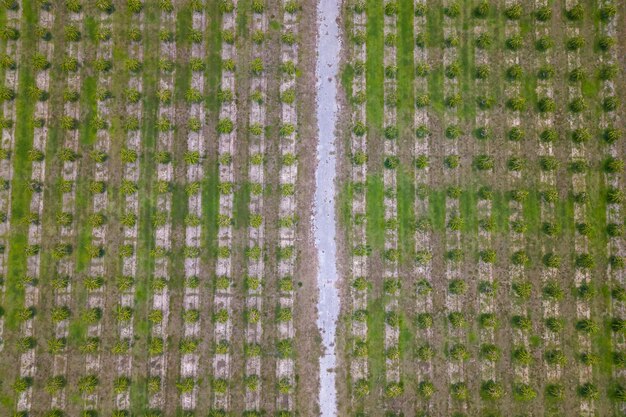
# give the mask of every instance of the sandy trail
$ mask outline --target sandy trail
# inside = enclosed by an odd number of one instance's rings
[[[337,416],[335,374],[336,358],[335,347],[336,327],[339,311],[339,297],[337,283],[338,277],[336,261],[335,181],[336,177],[335,133],[338,106],[336,77],[338,73],[341,42],[339,36],[338,18],[341,4],[335,0],[319,0],[318,5],[317,17],[318,35],[318,52],[316,68],[317,82],[316,88],[317,94],[318,146],[318,164],[316,170],[315,208],[314,215],[315,241],[318,253],[319,268],[318,273],[319,300],[318,305],[318,326],[322,335],[324,352],[320,359],[320,385],[319,400],[321,416]]]

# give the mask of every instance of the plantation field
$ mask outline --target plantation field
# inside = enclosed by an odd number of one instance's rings
[[[316,409],[318,341],[315,323],[315,255],[311,234],[312,177],[315,167],[314,95],[315,3],[289,0],[3,0],[0,11],[0,416],[138,416],[315,415]]]
[[[338,211],[344,276],[338,348],[342,366],[338,386],[339,416],[623,416],[626,411],[625,333],[626,329],[624,217],[624,74],[626,3],[618,0],[398,0],[394,1],[350,0],[343,3],[344,63],[341,78],[343,105]]]
[[[442,416],[626,416],[626,244],[625,113],[626,1],[617,0],[0,0],[0,417],[298,416],[411,417]]]

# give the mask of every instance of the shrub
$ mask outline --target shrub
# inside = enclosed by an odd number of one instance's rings
[[[354,390],[355,394],[358,398],[361,398],[366,396],[369,395],[370,390],[368,381],[364,379],[360,379],[355,382]]]
[[[404,393],[404,388],[402,383],[395,382],[391,382],[386,385],[385,390],[385,396],[388,398],[396,398]],[[430,392],[426,387],[422,387],[422,382],[418,388],[418,393],[422,394],[422,395],[430,393]],[[422,388],[424,390],[422,393]]]
[[[512,20],[519,20],[521,17],[523,13],[523,8],[521,4],[519,3],[515,3],[505,9],[504,14],[507,19]]]
[[[607,22],[613,19],[617,13],[617,9],[615,5],[611,4],[605,4],[604,6],[600,8],[599,13],[599,15],[602,21]]]
[[[454,35],[444,38],[444,46],[447,48],[457,48],[460,44],[460,40],[458,36]]]
[[[602,102],[602,109],[606,112],[611,112],[616,110],[619,105],[619,99],[615,96],[608,96],[610,97],[605,97]]]
[[[452,79],[456,78],[460,75],[461,69],[460,64],[457,62],[453,62],[445,67],[445,69],[444,73],[447,78]]]
[[[596,333],[598,330],[598,326],[595,322],[590,319],[580,319],[582,320],[578,320],[575,324],[575,329],[583,333],[590,334]]]
[[[427,107],[430,103],[430,97],[428,93],[417,94],[415,105],[416,103],[416,107],[421,108]]]
[[[511,322],[512,326],[517,329],[523,331],[528,331],[532,329],[532,323],[531,318],[527,316],[516,315],[512,317]]]
[[[483,110],[487,110],[492,108],[495,102],[494,98],[490,96],[478,96],[476,100],[477,100],[477,104],[480,109]],[[462,104],[460,100],[458,104]]]
[[[499,322],[496,315],[493,313],[482,313],[479,317],[479,322],[482,327],[487,328],[495,328],[498,326]]]
[[[400,162],[399,158],[396,156],[389,156],[385,158],[384,163],[385,168],[393,170],[397,168],[399,166]]]
[[[461,401],[467,399],[469,395],[469,391],[466,384],[463,382],[456,382],[458,383],[453,383],[450,387],[450,395],[451,395],[453,399]]]
[[[453,169],[458,168],[458,167],[460,163],[460,157],[457,155],[449,155],[444,158],[444,165],[448,168]]]
[[[61,390],[66,386],[66,381],[65,377],[61,375],[57,375],[49,378],[45,384],[44,389],[48,394],[53,395],[57,393]]]
[[[538,110],[542,113],[554,112],[556,105],[553,99],[552,99],[548,97],[544,97],[540,99],[539,100],[537,104]]]
[[[459,16],[461,12],[461,6],[456,2],[452,2],[447,5],[449,6],[444,7],[443,11],[444,15],[450,18],[455,18]]]
[[[580,67],[573,69],[569,74],[569,78],[570,82],[576,82],[583,81],[586,77],[585,71],[581,68]]]
[[[541,52],[545,52],[552,48],[554,44],[552,38],[546,35],[543,35],[538,38],[535,44],[536,49]]]
[[[545,65],[540,67],[537,73],[537,77],[541,80],[549,80],[553,78],[555,74],[555,70],[553,66],[549,65]]]
[[[433,384],[429,381],[424,381],[420,382],[417,388],[418,395],[425,399],[431,398],[435,391],[435,388]],[[388,390],[389,388],[389,384],[387,388]],[[389,395],[386,396],[390,397]]]
[[[94,392],[99,382],[97,376],[93,375],[87,375],[79,378],[77,387],[80,393],[85,394],[90,394]]]
[[[620,130],[612,126],[605,129],[602,134],[602,137],[607,144],[612,144],[619,140],[621,136],[621,132]]]
[[[480,348],[480,354],[481,358],[487,361],[492,362],[496,362],[500,359],[501,353],[499,349],[496,345],[492,344],[483,344]]]
[[[598,390],[594,384],[588,382],[578,386],[577,390],[577,394],[583,399],[588,400],[595,400],[599,398],[599,394]]]
[[[125,63],[125,67],[127,71],[134,73],[140,72],[142,68],[142,64],[138,59],[134,58],[128,58]]]
[[[581,97],[576,97],[578,98],[574,98],[569,104],[568,107],[571,112],[575,113],[579,113],[583,111],[587,108],[587,106],[583,98]]]
[[[569,20],[574,21],[579,21],[583,19],[584,15],[584,9],[582,5],[583,4],[578,3],[570,9],[566,11],[566,16]]]
[[[589,167],[587,161],[586,161],[582,159],[576,159],[571,162],[569,168],[572,172],[577,173],[583,173],[587,171]]]
[[[399,132],[399,131],[397,127],[392,125],[390,126],[385,127],[384,131],[384,135],[386,139],[391,139],[389,140],[397,139]]]
[[[0,29],[0,39],[2,39],[6,41],[10,40],[14,41],[20,38],[20,33],[18,29],[14,27],[8,26],[4,26],[4,27]]]
[[[611,223],[607,225],[607,229],[606,231],[608,236],[614,238],[623,236],[625,228],[623,224],[613,223]]]
[[[31,387],[33,383],[32,379],[29,377],[20,377],[16,379],[12,385],[12,389],[17,393],[21,393],[25,391]]]
[[[545,321],[546,328],[550,331],[554,333],[556,333],[560,332],[563,328],[563,320],[559,318],[555,317],[547,317]]]
[[[493,39],[491,35],[487,33],[482,33],[476,37],[475,44],[477,48],[481,49],[485,49],[491,46]]]
[[[623,333],[626,329],[626,322],[624,319],[617,317],[613,317],[610,322],[610,326],[612,331],[615,332],[619,332]]]
[[[431,314],[427,313],[419,313],[416,318],[416,323],[419,328],[423,329],[427,329],[433,326],[433,318]]]
[[[549,254],[544,255],[543,260],[544,265],[550,268],[559,268],[561,264],[561,260],[559,256],[557,254],[551,253],[547,253]]]
[[[463,327],[466,325],[466,321],[464,316],[463,313],[459,312],[452,312],[448,314],[448,320],[452,326],[458,328]]]
[[[591,134],[587,128],[583,127],[584,128],[579,128],[575,129],[572,133],[572,139],[574,143],[578,143],[579,144],[588,142],[591,138]]]
[[[363,136],[367,132],[367,128],[365,124],[363,122],[359,121],[357,121],[353,128],[353,133],[358,136]]]
[[[532,354],[523,346],[519,346],[514,348],[512,352],[512,358],[516,364],[523,366],[527,366],[531,364],[533,360]]]
[[[484,80],[488,78],[490,74],[490,70],[489,66],[482,64],[476,66],[475,73],[475,78],[482,80]]]
[[[552,16],[552,13],[551,6],[541,6],[536,10],[535,15],[535,16],[539,21],[544,22],[550,20]]]
[[[570,51],[574,51],[578,50],[584,46],[585,45],[585,41],[583,37],[581,36],[576,36],[569,38],[566,42],[566,48]]]
[[[527,108],[526,107],[526,100],[524,97],[518,96],[516,97],[512,97],[508,99],[506,104],[509,109],[515,111],[522,111]]]
[[[510,66],[506,71],[506,76],[508,80],[512,81],[516,81],[521,80],[521,79],[523,75],[523,71],[522,67],[518,64],[517,64]]]
[[[473,9],[473,14],[475,17],[483,19],[487,17],[489,14],[490,9],[489,2],[485,0],[483,0]]]
[[[598,43],[597,41],[598,48],[602,51],[606,52],[610,50],[615,44],[616,43],[615,39],[609,36],[605,35],[602,35],[598,37]]]
[[[507,162],[507,168],[511,171],[517,172],[523,170],[526,164],[524,159],[520,157],[514,156],[510,158],[509,158]]]
[[[491,249],[485,249],[480,252],[480,260],[483,262],[491,264],[495,263],[496,258],[496,254],[495,250]]]
[[[550,398],[552,400],[559,401],[563,399],[565,394],[565,390],[562,384],[556,383],[551,383],[546,385],[545,392],[546,397]]]
[[[540,166],[542,170],[547,171],[553,171],[557,169],[559,165],[558,159],[555,157],[550,155],[548,156],[542,156],[540,159]]]
[[[456,295],[464,294],[466,292],[467,288],[467,284],[464,280],[458,279],[454,279],[456,280],[453,280],[449,283],[448,288],[451,294]]]
[[[522,140],[525,136],[525,132],[520,127],[516,126],[512,128],[511,128],[508,133],[508,139],[512,141],[518,142]]]
[[[220,119],[218,122],[217,127],[218,133],[224,134],[228,134],[232,132],[234,129],[234,123],[229,119]]]
[[[514,386],[513,390],[514,398],[519,401],[526,402],[531,401],[535,399],[537,395],[537,393],[534,388],[527,384],[523,383],[519,383]]]
[[[549,365],[564,365],[567,363],[567,359],[565,355],[561,350],[555,349],[550,349],[552,350],[547,350],[544,355],[544,358]]]
[[[504,394],[503,388],[501,384],[492,380],[482,381],[480,391],[482,397],[486,400],[490,400],[492,401],[500,399]]]
[[[510,37],[506,39],[505,44],[506,48],[512,51],[516,51],[522,48],[524,43],[523,38],[521,34],[515,34]]]

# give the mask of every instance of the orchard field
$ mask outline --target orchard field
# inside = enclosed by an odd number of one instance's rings
[[[343,6],[345,63],[341,75],[344,105],[338,217],[342,226],[343,310],[338,342],[343,365],[338,392],[340,416],[623,416],[626,411],[626,308],[624,224],[624,68],[626,3],[618,0],[399,0],[395,1],[349,0]]]
[[[626,416],[626,244],[625,113],[626,2],[617,0],[0,0],[0,417],[113,417],[340,416],[369,417]]]
[[[289,0],[2,0],[0,8],[0,278],[0,416],[173,416],[280,415],[313,414],[317,367],[314,316],[315,274],[303,259],[311,258],[310,231],[310,180],[315,154],[311,119],[313,75],[314,4]]]

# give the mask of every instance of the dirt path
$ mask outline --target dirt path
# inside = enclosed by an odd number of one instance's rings
[[[336,327],[339,311],[339,296],[337,284],[336,245],[335,191],[336,169],[335,140],[335,128],[338,108],[336,78],[338,74],[338,58],[341,46],[339,35],[338,17],[340,12],[340,3],[333,0],[320,0],[318,4],[318,53],[316,66],[317,82],[318,158],[316,177],[315,208],[314,215],[315,240],[318,253],[319,268],[318,273],[319,298],[318,305],[318,326],[322,335],[324,352],[320,359],[320,385],[319,400],[321,416],[336,416],[337,412],[335,375],[336,357],[335,347]]]

